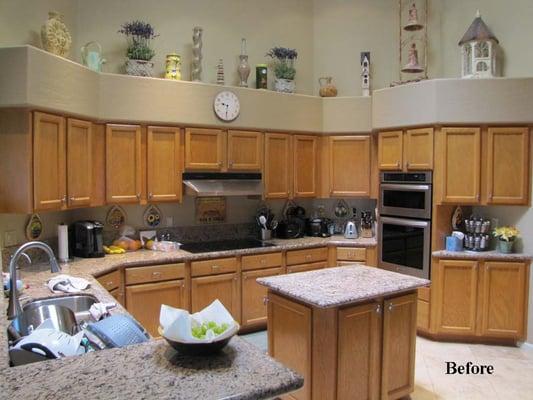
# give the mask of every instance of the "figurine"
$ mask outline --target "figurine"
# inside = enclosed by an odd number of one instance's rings
[[[407,72],[412,73],[423,72],[424,69],[419,65],[418,56],[418,51],[416,48],[416,44],[412,42],[408,55],[408,61],[406,65],[402,68],[402,72]]]
[[[217,74],[216,83],[219,85],[224,85],[225,83],[224,72],[223,59],[219,59],[219,61],[217,65]]]
[[[193,32],[193,43],[192,47],[193,57],[191,72],[191,80],[197,82],[201,81],[202,65],[201,67],[202,55],[202,37],[203,29],[200,27],[194,27]]]
[[[418,24],[418,14],[415,3],[413,3],[409,9],[409,13],[408,24],[410,25],[414,25]]]

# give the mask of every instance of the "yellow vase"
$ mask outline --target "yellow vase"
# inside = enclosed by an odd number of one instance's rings
[[[171,53],[166,56],[166,67],[165,78],[173,80],[181,80],[181,57],[175,53]]]

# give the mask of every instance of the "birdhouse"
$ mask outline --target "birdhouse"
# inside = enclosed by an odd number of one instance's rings
[[[461,47],[462,63],[462,78],[491,78],[499,75],[498,55],[499,51],[499,41],[490,30],[482,19],[478,10],[474,20],[460,41],[459,46]]]
[[[370,52],[361,52],[361,74],[362,94],[364,96],[370,96]]]

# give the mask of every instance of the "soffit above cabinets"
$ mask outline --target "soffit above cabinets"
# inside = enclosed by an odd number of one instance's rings
[[[98,121],[129,122],[148,122],[152,124],[181,125],[296,132],[333,133],[366,133],[371,131],[401,127],[446,124],[533,124],[533,78],[455,79],[436,79],[390,88],[374,90],[371,97],[345,97],[327,98],[235,87],[227,87],[238,95],[241,105],[241,116],[231,123],[223,123],[216,118],[212,109],[212,99],[222,88],[218,85],[206,84],[94,72],[81,65],[31,46],[0,47],[0,88],[0,108],[22,107],[72,115]]]

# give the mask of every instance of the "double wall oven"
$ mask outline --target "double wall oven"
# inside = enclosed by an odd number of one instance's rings
[[[432,172],[382,172],[380,177],[379,220],[378,224],[379,236],[379,263],[380,267],[390,270],[428,279],[430,278],[431,224],[432,200]]]

